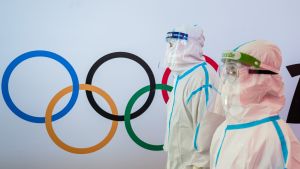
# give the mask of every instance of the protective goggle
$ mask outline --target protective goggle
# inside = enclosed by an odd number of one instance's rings
[[[247,65],[245,66],[249,67],[247,70],[249,74],[268,74],[273,75],[278,74],[277,70],[267,70],[267,68],[271,69],[273,69],[268,66],[261,63],[261,61],[250,55],[245,53],[229,51],[222,54],[222,61],[224,64],[220,66],[219,71],[221,79],[225,80],[226,79],[230,81],[231,82],[235,81],[239,76],[239,71],[241,70],[242,66],[243,65]]]

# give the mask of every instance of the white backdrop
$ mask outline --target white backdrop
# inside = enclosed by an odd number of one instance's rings
[[[299,51],[300,37],[299,11],[300,2],[296,0],[251,0],[246,1],[234,0],[197,0],[174,0],[170,1],[149,0],[145,1],[137,0],[112,0],[108,1],[100,0],[26,0],[12,0],[6,1],[0,0],[0,71],[1,79],[5,69],[12,60],[21,54],[33,50],[49,50],[62,56],[72,64],[79,78],[80,83],[84,83],[89,70],[95,61],[106,54],[119,51],[129,52],[137,55],[147,62],[154,72],[156,82],[160,83],[163,71],[157,66],[164,54],[165,44],[165,33],[175,26],[185,24],[197,24],[202,26],[206,35],[205,53],[217,61],[224,50],[232,49],[241,43],[255,39],[264,39],[274,41],[281,49],[284,57],[284,61],[281,73],[285,78],[287,101],[281,117],[286,118],[299,77],[291,78],[285,66],[300,63]],[[116,135],[109,144],[97,152],[85,155],[78,155],[69,153],[56,146],[49,137],[44,124],[36,124],[25,121],[13,114],[6,105],[2,97],[0,97],[0,168],[7,169],[36,168],[51,169],[55,168],[74,169],[84,168],[93,169],[130,169],[161,169],[165,167],[166,156],[165,152],[154,152],[143,149],[134,143],[129,137],[124,126],[124,122],[120,122]],[[31,115],[44,117],[46,108],[53,95],[63,88],[71,84],[71,78],[63,66],[53,60],[44,58],[34,58],[24,62],[15,69],[10,80],[9,87],[12,98],[18,107]],[[84,147],[96,144],[99,140],[103,139],[110,129],[111,121],[99,116],[91,107],[88,102],[84,91],[80,91],[79,97],[75,106],[68,115],[53,123],[55,130],[60,138],[72,146]],[[124,59],[114,59],[101,66],[94,76],[93,84],[107,91],[114,100],[119,110],[119,114],[123,114],[129,98],[139,89],[149,84],[146,73],[139,65],[132,61]],[[133,128],[140,137],[150,143],[161,144],[164,138],[166,115],[164,110],[165,106],[159,90],[157,91],[154,101],[148,110],[138,118],[132,120]],[[70,98],[70,94],[62,99],[56,107],[55,111],[60,110]],[[300,139],[300,124],[293,124],[293,129]],[[146,95],[135,104],[134,111],[145,101]],[[104,101],[99,101],[105,110],[109,110]]]

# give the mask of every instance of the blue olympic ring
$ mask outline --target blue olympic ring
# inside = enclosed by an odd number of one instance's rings
[[[59,55],[48,51],[38,50],[34,51],[27,52],[19,56],[11,62],[5,71],[2,80],[2,93],[4,100],[12,112],[18,116],[19,117],[27,121],[35,123],[44,123],[45,121],[45,117],[37,117],[29,115],[21,110],[15,105],[10,96],[8,87],[9,81],[9,79],[14,69],[22,62],[30,58],[39,57],[43,57],[50,58],[62,64],[68,71],[71,77],[72,81],[72,94],[70,99],[67,105],[60,111],[52,116],[52,121],[55,121],[61,118],[67,114],[72,108],[75,104],[78,97],[79,91],[79,81],[76,73],[74,69],[69,62]]]

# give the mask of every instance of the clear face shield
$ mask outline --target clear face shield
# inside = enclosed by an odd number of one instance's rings
[[[222,84],[226,83],[226,82],[234,84],[233,83],[238,79],[239,75],[239,69],[242,68],[242,64],[236,61],[230,60],[224,60],[222,65],[219,67],[219,71],[218,71]]]
[[[234,83],[238,79],[241,71],[250,74],[277,74],[279,73],[275,70],[268,70],[268,66],[265,65],[261,63],[261,61],[252,56],[245,53],[239,52],[234,52],[231,51],[223,53],[222,60],[223,64],[220,67],[218,72],[222,82],[229,81],[227,82]]]
[[[164,59],[164,63],[166,67],[168,67],[172,70],[179,66],[184,61],[185,53],[187,45],[188,38],[188,34],[187,34],[180,32],[168,32],[167,35],[166,40],[167,44],[166,51]]]
[[[222,106],[225,111],[227,117],[234,118],[236,121],[239,115],[243,112],[243,107],[241,106],[240,97],[241,89],[239,79],[241,74],[243,74],[247,68],[247,67],[236,61],[232,60],[224,59],[222,64],[219,68],[220,84],[220,88],[222,100]]]
[[[174,31],[168,32],[166,38],[166,50],[165,54],[160,63],[161,66],[165,67],[169,67],[174,74],[179,74],[186,70],[192,66],[199,63],[204,60],[202,47],[203,49],[205,39],[202,28],[198,26],[194,25],[195,26],[183,26],[175,28]]]

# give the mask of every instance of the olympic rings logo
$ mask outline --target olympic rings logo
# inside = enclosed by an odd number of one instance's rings
[[[102,148],[110,142],[116,132],[119,121],[125,121],[125,127],[131,139],[138,145],[148,150],[156,151],[160,151],[163,149],[163,145],[155,145],[147,143],[140,139],[135,133],[131,125],[131,120],[143,114],[150,106],[154,98],[155,90],[161,90],[165,102],[167,103],[169,97],[167,91],[172,91],[173,87],[168,85],[167,84],[170,73],[170,68],[165,70],[161,84],[156,84],[154,75],[148,64],[142,59],[134,54],[123,52],[118,52],[107,54],[96,61],[92,66],[88,73],[85,84],[80,84],[76,72],[69,62],[59,55],[49,51],[38,50],[27,52],[19,56],[12,61],[5,70],[3,75],[1,87],[2,89],[2,94],[5,102],[11,111],[20,118],[31,123],[45,123],[47,132],[52,141],[59,147],[68,152],[79,154],[85,154],[94,152]],[[24,61],[31,58],[35,58],[37,57],[44,57],[52,59],[60,63],[66,68],[72,79],[72,85],[65,88],[58,92],[50,101],[46,110],[45,117],[40,117],[32,116],[18,108],[12,100],[9,91],[9,79],[15,68]],[[112,121],[111,129],[105,138],[97,144],[89,147],[83,148],[74,147],[66,144],[57,136],[52,126],[52,122],[64,117],[72,108],[75,104],[80,90],[86,91],[86,95],[90,104],[98,114]],[[100,88],[92,85],[93,76],[98,68],[107,61],[116,58],[124,58],[132,60],[138,63],[146,72],[148,76],[150,84],[140,89],[132,96],[127,105],[123,116],[118,114],[117,108],[113,100],[110,95]],[[60,99],[68,93],[71,93],[71,97],[67,105],[58,112],[54,114],[53,113],[55,106]],[[92,92],[93,92],[103,97],[108,104],[111,110],[111,113],[104,111],[96,102]],[[148,98],[141,108],[131,114],[133,105],[138,99],[139,97],[148,92],[149,92]],[[207,56],[205,56],[207,62],[213,66],[217,71],[218,65],[212,59]]]

